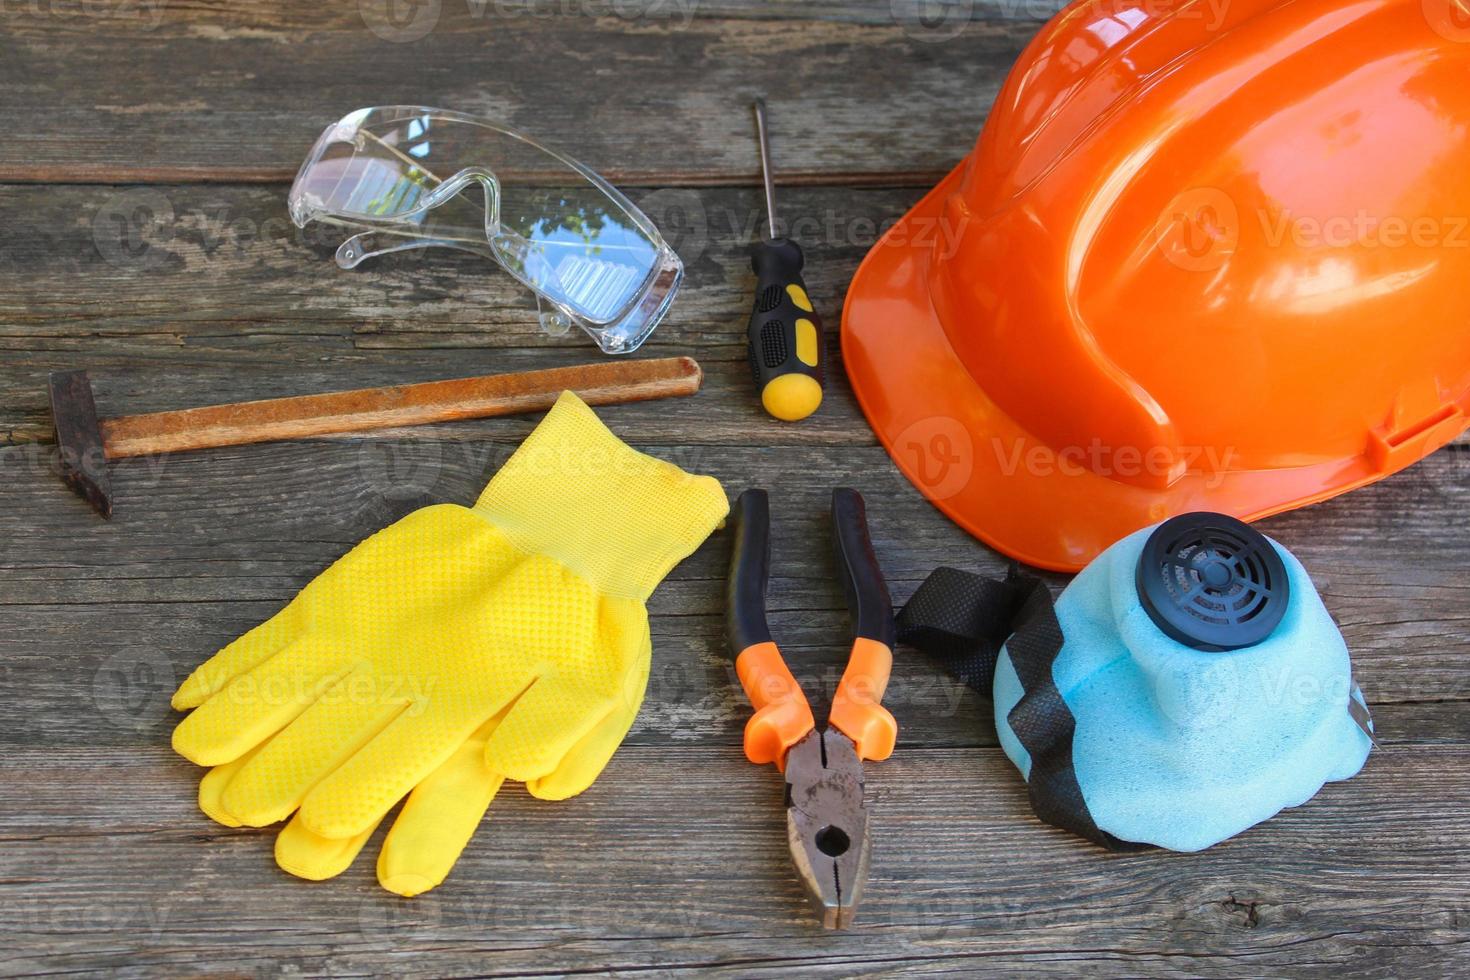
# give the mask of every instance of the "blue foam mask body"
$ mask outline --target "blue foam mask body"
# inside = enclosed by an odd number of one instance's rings
[[[1080,793],[1097,828],[1121,841],[1144,843],[1182,851],[1200,850],[1236,834],[1286,808],[1304,804],[1328,781],[1347,779],[1361,769],[1371,748],[1365,704],[1353,680],[1347,646],[1299,561],[1273,541],[1264,538],[1279,556],[1289,587],[1280,620],[1260,642],[1237,649],[1198,649],[1167,634],[1140,597],[1140,560],[1154,527],[1118,541],[1075,577],[1056,602],[1055,615],[1063,636],[1050,676],[1076,723],[1071,738],[1071,761]],[[1007,644],[997,657],[993,685],[996,725],[1001,745],[1029,781],[1033,762],[1008,717],[1026,693]]]

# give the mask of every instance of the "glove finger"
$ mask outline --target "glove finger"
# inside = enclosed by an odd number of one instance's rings
[[[427,709],[417,705],[396,718],[370,742],[308,792],[301,805],[300,818],[312,832],[329,837],[350,837],[362,832],[444,762],[483,722],[483,717],[458,718],[441,714],[431,715]]]
[[[202,811],[214,821],[228,827],[240,827],[243,823],[226,809],[222,801],[224,791],[240,770],[258,751],[258,749],[250,752],[235,761],[210,769],[200,781],[198,796],[198,803]]]
[[[222,795],[223,809],[248,826],[265,826],[284,819],[297,809],[311,788],[342,765],[383,730],[408,707],[408,700],[361,697],[363,674],[353,672],[335,685],[283,730],[264,744],[234,777]]]
[[[254,670],[298,639],[304,631],[302,608],[294,601],[280,612],[221,649],[192,672],[173,695],[171,703],[175,710],[188,710],[196,707],[236,678]]]
[[[371,837],[381,820],[381,815],[364,832],[345,838],[328,838],[313,833],[305,826],[298,815],[289,822],[276,838],[275,859],[280,868],[299,878],[316,881],[327,879],[340,874],[348,868]]]
[[[535,797],[545,800],[560,800],[582,793],[596,780],[626,736],[638,714],[646,691],[648,672],[646,668],[630,681],[626,695],[618,706],[571,748],[553,771],[546,776],[527,782],[527,789]]]
[[[547,775],[527,782],[527,790],[536,798],[553,801],[565,799],[585,791],[600,775],[625,737],[637,713],[636,708],[632,711],[618,710],[609,714],[579,741],[571,749],[552,772]]]
[[[474,834],[505,778],[487,768],[484,761],[485,743],[500,721],[500,715],[486,723],[425,780],[413,789],[384,841],[376,869],[382,887],[409,898],[437,886],[443,881]]]
[[[607,715],[613,706],[605,694],[569,685],[559,678],[543,678],[531,686],[513,705],[486,744],[486,763],[490,769],[515,780],[528,783],[549,774],[576,744]]]
[[[175,751],[199,765],[214,766],[234,761],[290,723],[348,671],[345,654],[309,637],[298,642],[233,681],[193,710],[174,730],[172,740]]]

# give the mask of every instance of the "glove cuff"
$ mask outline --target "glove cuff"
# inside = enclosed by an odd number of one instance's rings
[[[496,524],[519,550],[551,556],[586,579],[603,594],[645,601],[668,572],[700,545],[728,514],[728,502],[720,484],[712,477],[691,475],[674,465],[632,449],[615,436],[582,400],[565,390],[549,413],[489,483],[474,508]]]

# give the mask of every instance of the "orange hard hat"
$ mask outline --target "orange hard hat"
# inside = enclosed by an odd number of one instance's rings
[[[864,412],[904,474],[959,524],[999,550],[1036,566],[1074,571],[1125,534],[1183,512],[1216,511],[1251,520],[1327,498],[1386,476],[1450,441],[1466,427],[1470,395],[1470,23],[1451,0],[1233,0],[1226,4],[1085,0],[1061,10],[1025,50],[1001,91],[973,152],[884,236],[865,258],[849,290],[842,323],[843,358]]]

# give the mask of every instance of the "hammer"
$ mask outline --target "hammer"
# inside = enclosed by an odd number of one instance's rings
[[[106,519],[112,515],[112,491],[106,462],[113,459],[455,420],[481,418],[548,410],[562,391],[571,390],[593,406],[695,394],[702,382],[702,369],[691,357],[601,362],[600,363],[480,377],[254,401],[105,419],[98,418],[91,384],[86,371],[52,372],[49,386],[62,478]]]

